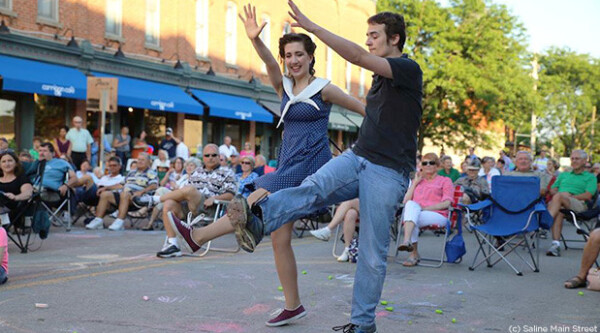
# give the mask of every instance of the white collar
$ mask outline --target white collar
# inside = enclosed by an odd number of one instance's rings
[[[326,86],[330,83],[330,81],[322,78],[316,78],[296,96],[293,93],[293,80],[286,76],[283,76],[283,87],[285,92],[288,96],[289,100],[286,104],[281,114],[281,117],[277,127],[282,123],[285,115],[289,109],[292,104],[303,102],[308,104],[314,107],[318,110],[321,110],[313,100],[309,99],[320,91]]]

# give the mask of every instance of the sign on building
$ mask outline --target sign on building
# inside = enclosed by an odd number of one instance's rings
[[[107,105],[106,112],[117,112],[117,108],[118,78],[90,77],[88,77],[87,82],[87,109],[91,111],[101,111],[101,99],[103,90],[107,90]]]

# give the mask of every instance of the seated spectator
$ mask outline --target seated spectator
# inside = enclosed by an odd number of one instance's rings
[[[444,176],[450,178],[454,183],[459,177],[460,179],[460,174],[457,170],[453,168],[453,164],[452,159],[450,156],[445,156],[441,158],[441,167],[439,171],[438,170],[438,175]]]
[[[482,163],[482,167],[479,172],[478,174],[480,177],[484,177],[488,184],[490,193],[492,192],[492,184],[491,179],[495,176],[501,175],[501,174],[498,169],[495,168],[495,162],[494,158],[488,156],[483,158]]]
[[[30,163],[34,161],[33,157],[31,155],[28,150],[23,150],[19,155],[19,161],[22,163]]]
[[[166,173],[162,180],[160,182],[160,187],[165,187],[169,189],[177,189],[177,181],[183,176],[184,172],[184,168],[185,160],[180,157],[176,157],[173,161],[172,166]]]
[[[151,169],[158,173],[157,174],[159,178],[159,180],[162,180],[166,174],[170,167],[170,164],[168,152],[166,150],[160,149],[158,152],[158,158],[153,161]]]
[[[590,269],[594,263],[600,252],[600,228],[599,228],[592,231],[588,240],[584,248],[580,268],[578,274],[564,283],[565,288],[570,289],[576,288],[585,287],[588,273]]]
[[[29,150],[30,155],[32,156],[33,160],[38,160],[39,158],[39,148],[42,143],[42,139],[38,137],[34,137],[33,140],[33,148]]]
[[[331,236],[332,231],[341,223],[343,222],[343,231],[345,247],[343,253],[336,259],[340,262],[347,262],[349,259],[349,255],[350,245],[353,238],[356,226],[359,216],[359,199],[358,198],[343,202],[338,206],[330,223],[326,226],[317,230],[311,230],[310,233],[315,237],[321,240],[328,241]]]
[[[93,170],[91,165],[89,161],[87,160],[83,160],[80,165],[79,169],[76,173],[77,178],[80,179],[84,177],[90,177],[93,182],[93,183],[97,183],[99,179],[96,176],[92,171]]]
[[[109,226],[110,230],[124,230],[124,220],[134,197],[142,197],[151,195],[157,189],[158,181],[156,173],[149,168],[150,164],[150,159],[148,154],[144,153],[139,153],[137,161],[137,169],[128,173],[123,182],[123,186],[122,190],[104,191],[100,194],[99,202],[96,208],[96,217],[85,227],[89,229],[96,229],[103,228],[103,219],[110,205],[118,205],[117,219]]]
[[[498,159],[498,161],[496,163],[496,169],[499,170],[500,174],[506,174],[504,173],[508,171],[504,171],[505,167],[505,161],[502,159]]]
[[[503,160],[503,168],[498,168],[499,172],[502,173],[507,172],[513,170],[513,163],[511,159],[506,153],[503,149],[499,153],[499,160]]]
[[[256,178],[260,177],[253,171],[255,163],[253,156],[244,156],[241,161],[241,166],[242,172],[236,174],[236,180],[238,183],[238,193],[245,197],[246,197],[253,192],[253,188],[252,184]]]
[[[199,160],[195,158],[192,158],[185,162],[184,171],[183,175],[176,180],[174,184],[169,187],[161,187],[157,189],[154,195],[161,196],[174,190],[179,189],[187,185],[189,177],[201,164]],[[160,203],[153,208],[148,224],[141,229],[145,231],[150,231],[154,229],[153,227],[154,223],[158,217],[162,213],[163,205],[164,204]]]
[[[466,161],[466,160],[461,163],[461,170],[460,177],[463,177],[467,175],[467,168],[469,164],[469,161]]]
[[[135,160],[134,160],[130,163],[128,172],[135,171],[137,170],[137,156]]]
[[[170,215],[169,212],[175,215],[179,218],[184,218],[188,215],[188,222],[192,222],[193,218],[203,213],[209,215],[215,211],[214,200],[231,200],[237,191],[237,185],[235,179],[235,174],[229,169],[221,167],[219,163],[219,148],[214,144],[207,144],[203,150],[203,158],[204,166],[196,170],[190,177],[188,181],[188,185],[180,189],[165,194],[161,196],[154,196],[145,200],[146,198],[136,199],[136,204],[154,206],[160,202],[164,203],[163,210],[163,220],[167,235],[167,238],[163,246],[162,250],[157,253],[158,257],[164,258],[181,256],[182,254],[175,233],[172,229],[168,219]],[[187,203],[187,207],[184,207],[183,203]]]
[[[587,209],[586,201],[591,200],[597,188],[595,176],[585,170],[585,166],[588,156],[583,150],[574,150],[571,155],[571,163],[572,171],[561,173],[551,188],[551,192],[554,196],[548,205],[548,210],[554,220],[552,227],[552,244],[546,253],[549,256],[560,256],[560,241],[564,216],[559,209],[570,209],[577,212],[581,212]]]
[[[123,187],[123,183],[125,179],[120,173],[121,167],[121,160],[116,156],[111,156],[107,162],[108,174],[95,181],[91,173],[83,175],[78,180],[78,186],[75,191],[77,202],[82,202],[88,206],[97,206],[99,202],[100,197],[103,192],[108,191],[108,192],[121,189]],[[91,222],[91,218],[88,222]]]
[[[404,251],[411,252],[410,257],[402,264],[405,266],[413,266],[417,265],[420,259],[417,246],[419,233],[419,228],[432,225],[446,225],[448,216],[448,209],[451,205],[453,199],[454,189],[452,182],[449,178],[441,176],[436,173],[439,162],[437,155],[433,153],[429,153],[424,155],[421,162],[422,170],[417,173],[406,193],[403,202],[405,206],[403,211],[404,233],[404,241],[398,248],[399,251]]]
[[[255,153],[250,142],[246,142],[244,145],[244,149],[239,153],[240,157],[250,156],[254,158],[255,157]]]
[[[14,220],[19,210],[22,210],[22,203],[30,199],[33,192],[33,188],[30,180],[26,177],[22,166],[14,152],[7,151],[0,154],[0,214],[8,214],[9,220],[16,222]],[[0,283],[2,279],[0,275]]]
[[[516,169],[513,171],[506,172],[506,176],[532,176],[536,177],[540,179],[540,195],[545,195],[550,179],[547,173],[538,172],[533,170],[532,163],[533,165],[533,159],[530,153],[526,151],[519,151],[516,156]]]
[[[230,156],[230,167],[232,171],[236,174],[243,172],[242,171],[239,154],[236,152],[232,152],[232,153]]]
[[[268,173],[274,172],[276,169],[267,165],[266,160],[264,156],[260,154],[256,156],[255,163],[255,167],[254,172],[261,176]]]
[[[560,172],[558,171],[560,167],[559,163],[554,159],[548,159],[547,165],[545,170],[542,172],[546,173],[550,180],[549,179],[548,187],[547,187],[545,199],[546,203],[550,202],[553,196],[550,190],[552,186],[556,180]]]
[[[470,204],[478,202],[488,197],[490,193],[489,191],[489,187],[486,180],[478,176],[478,174],[481,165],[479,159],[472,159],[467,168],[467,175],[460,178],[454,184],[462,186],[464,194],[460,201],[464,204]]]
[[[549,160],[547,156],[546,157],[547,152],[545,150],[541,150],[539,155],[535,160],[533,166],[534,170],[537,170],[541,172],[545,171],[546,168]]]
[[[9,259],[8,250],[8,237],[5,229],[0,226],[0,285],[6,283],[8,279],[8,263]]]
[[[600,176],[600,163],[595,163],[592,165],[591,172],[592,174],[597,177]]]
[[[229,168],[229,162],[226,155],[222,154],[219,154],[219,156],[220,166],[225,168]]]
[[[71,186],[72,187],[78,181],[72,164],[60,158],[55,158],[55,153],[53,145],[48,142],[40,144],[39,151],[39,160],[33,163],[32,167],[29,168],[30,172],[37,170],[37,164],[39,161],[46,160],[45,168],[42,183],[43,188],[52,192],[58,192],[60,197],[64,197]],[[42,200],[51,199],[50,201],[58,201],[56,197],[51,194],[42,194]],[[70,178],[66,184],[65,180],[67,173]]]

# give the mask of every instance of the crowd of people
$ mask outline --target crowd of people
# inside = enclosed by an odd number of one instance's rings
[[[0,142],[0,199],[2,224],[10,226],[10,216],[32,196],[36,177],[42,171],[43,200],[53,198],[73,200],[71,207],[85,206],[95,215],[85,220],[86,229],[104,229],[106,215],[114,211],[109,230],[123,230],[130,210],[149,215],[143,230],[154,230],[155,220],[162,219],[166,238],[156,255],[161,258],[181,257],[183,250],[196,253],[206,242],[228,233],[234,233],[240,247],[252,253],[264,236],[271,234],[276,270],[283,288],[285,308],[267,322],[266,326],[282,326],[307,315],[299,295],[295,257],[291,244],[293,222],[318,208],[339,204],[330,224],[311,233],[319,239],[328,240],[334,228],[343,222],[345,248],[338,261],[349,261],[352,238],[360,215],[362,219],[359,235],[360,253],[354,283],[351,323],[333,328],[345,332],[376,332],[374,309],[379,302],[385,279],[390,226],[396,222],[396,214],[403,202],[404,237],[397,250],[410,252],[403,266],[419,265],[418,239],[420,228],[446,222],[456,185],[462,186],[462,203],[477,203],[493,193],[492,179],[498,175],[533,176],[540,178],[540,195],[544,196],[553,219],[551,244],[547,256],[560,256],[560,238],[562,230],[562,207],[583,212],[596,194],[600,178],[600,165],[589,165],[587,154],[581,150],[572,151],[570,169],[559,173],[559,164],[542,152],[536,159],[525,150],[511,157],[502,150],[498,159],[488,156],[479,159],[472,147],[458,170],[454,169],[452,158],[431,153],[417,157],[417,132],[420,122],[422,90],[422,72],[418,64],[401,53],[406,38],[404,18],[399,14],[380,13],[370,18],[367,43],[369,51],[326,30],[310,20],[290,1],[290,14],[296,25],[310,32],[347,60],[376,73],[366,106],[326,80],[314,76],[315,44],[309,35],[292,33],[284,35],[279,42],[279,54],[287,69],[285,73],[259,36],[265,24],[257,25],[255,7],[248,5],[240,16],[252,45],[266,66],[270,81],[282,102],[282,115],[279,124],[286,123],[276,169],[267,165],[264,156],[256,154],[248,141],[240,152],[226,136],[220,146],[213,143],[204,145],[199,158],[192,157],[181,137],[175,137],[172,128],[166,128],[164,138],[156,149],[146,143],[144,132],[134,140],[125,125],[111,142],[99,144],[100,136],[85,129],[81,117],[73,117],[73,127],[61,129],[57,138],[48,143],[36,137],[33,149],[16,155]],[[333,103],[362,115],[375,113],[378,117],[365,117],[357,142],[353,148],[332,159],[327,137],[328,117]],[[565,283],[566,288],[581,287],[600,247],[600,234],[596,229],[585,248],[580,273]],[[8,260],[6,232],[0,227],[0,284],[7,280]],[[207,225],[196,225],[203,217],[212,215],[221,201],[229,201],[226,215]],[[99,160],[105,161],[106,171],[97,166]]]

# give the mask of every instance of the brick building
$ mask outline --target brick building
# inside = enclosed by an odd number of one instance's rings
[[[263,65],[246,36],[243,25],[237,16],[248,1],[230,0],[0,0],[0,75],[3,79],[0,94],[0,135],[11,139],[15,148],[30,148],[34,135],[49,139],[55,137],[59,127],[70,124],[70,118],[76,114],[84,117],[91,132],[98,127],[98,112],[89,111],[86,102],[86,76],[107,76],[119,78],[118,110],[108,116],[106,134],[110,137],[124,125],[128,125],[134,137],[144,130],[149,134],[149,143],[155,143],[163,136],[165,127],[173,127],[177,136],[181,135],[193,151],[196,146],[212,142],[220,143],[225,135],[231,136],[236,146],[240,147],[244,141],[251,141],[266,157],[275,158],[280,136],[274,125],[279,111],[278,99],[268,81]],[[298,0],[297,4],[311,17],[328,29],[360,44],[364,44],[367,18],[375,13],[375,0]],[[361,99],[369,88],[371,74],[347,63],[317,40],[315,75],[329,79],[335,84]],[[252,2],[256,6],[259,20],[269,22],[261,37],[277,58],[278,39],[283,33],[291,31],[287,2],[280,0],[257,0]],[[345,147],[354,140],[362,118],[356,116],[344,117],[345,110],[335,108],[330,119],[330,137]]]

